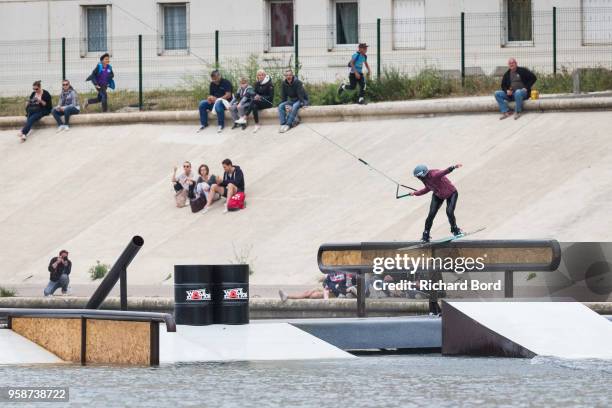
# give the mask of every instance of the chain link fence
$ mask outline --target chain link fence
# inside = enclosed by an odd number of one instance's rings
[[[532,13],[529,19],[532,25],[518,24],[502,13],[467,13],[452,17],[396,20],[379,20],[375,23],[358,25],[358,41],[369,43],[368,62],[373,71],[371,80],[383,79],[392,73],[409,79],[428,69],[464,87],[467,77],[482,77],[497,81],[506,69],[507,58],[515,57],[521,65],[536,71],[540,75],[569,75],[579,68],[612,69],[612,9],[590,10],[553,8],[549,11]],[[264,68],[279,78],[284,68],[293,67],[303,81],[312,86],[339,82],[347,77],[349,57],[357,50],[355,44],[341,44],[335,25],[299,26],[295,25],[292,45],[272,48],[269,30],[223,31],[187,36],[185,49],[167,49],[164,35],[153,35],[107,38],[106,43],[116,75],[117,91],[111,97],[112,111],[127,107],[134,109],[193,109],[197,100],[207,93],[209,72],[217,66],[231,80],[243,75],[253,79],[257,68]],[[85,80],[97,64],[100,52],[87,52],[87,41],[82,38],[61,38],[53,40],[0,42],[0,97],[27,96],[33,81],[42,79],[44,88],[57,96],[63,76],[70,80],[77,91],[85,96],[93,94],[93,86]]]

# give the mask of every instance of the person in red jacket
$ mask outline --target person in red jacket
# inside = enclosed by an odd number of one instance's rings
[[[430,231],[435,217],[445,199],[447,203],[446,212],[451,228],[451,233],[456,236],[460,235],[464,232],[457,226],[454,213],[458,197],[458,192],[456,188],[446,176],[455,169],[462,167],[462,164],[456,164],[443,170],[433,169],[429,169],[424,165],[418,165],[414,170],[413,174],[422,181],[425,186],[424,188],[409,194],[412,196],[421,196],[431,191],[433,193],[428,216],[425,222],[425,228],[422,237],[423,242],[430,242]]]

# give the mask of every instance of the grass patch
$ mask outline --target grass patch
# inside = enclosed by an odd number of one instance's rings
[[[459,96],[473,96],[492,95],[494,91],[500,88],[501,78],[490,76],[467,76],[462,87],[461,78],[452,78],[433,68],[425,68],[416,75],[409,75],[393,68],[387,68],[382,73],[380,79],[370,78],[367,83],[366,98],[372,102],[424,99]],[[208,66],[199,75],[183,77],[183,85],[173,89],[152,89],[144,92],[144,110],[196,110],[199,102],[208,95],[209,75],[214,67]],[[262,66],[272,78],[275,88],[274,106],[280,102],[281,86],[285,66],[280,63],[260,60],[253,54],[246,62],[228,61],[220,69],[224,77],[229,79],[235,87],[240,77],[245,76],[254,84],[257,70]],[[337,94],[339,83],[306,83],[305,84],[311,105],[333,105],[355,103],[358,95],[356,91]],[[547,74],[537,74],[538,78],[534,88],[544,94],[573,92],[572,73],[563,66],[557,75]],[[612,71],[604,68],[593,68],[582,71],[580,82],[582,92],[591,92],[612,90]],[[138,109],[139,94],[134,91],[109,91],[109,111],[114,112]],[[26,97],[0,97],[0,116],[24,116]],[[81,106],[88,98],[95,97],[95,92],[80,93]],[[88,112],[99,112],[101,108],[100,104],[89,106]],[[56,103],[58,99],[56,94],[53,99]]]
[[[16,290],[10,289],[3,287],[0,286],[0,297],[12,297],[16,296]]]
[[[90,276],[91,280],[95,281],[96,280],[101,279],[106,275],[110,268],[110,265],[100,263],[100,261],[96,261],[96,265],[91,266],[88,271],[88,272]]]

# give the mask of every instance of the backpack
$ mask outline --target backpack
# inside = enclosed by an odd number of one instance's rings
[[[245,207],[245,193],[243,192],[238,192],[229,198],[227,203],[227,207],[228,211],[235,211],[246,208]]]
[[[191,199],[190,202],[190,206],[193,213],[196,213],[200,211],[204,208],[207,203],[207,201],[206,197],[203,193],[201,196],[195,199]]]

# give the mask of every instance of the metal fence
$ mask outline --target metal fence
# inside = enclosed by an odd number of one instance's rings
[[[374,78],[379,78],[390,70],[413,76],[424,69],[433,69],[459,81],[473,75],[498,76],[504,71],[508,57],[516,57],[520,64],[543,74],[555,74],[562,70],[570,72],[577,68],[598,67],[612,69],[612,8],[597,10],[586,14],[580,9],[555,9],[533,13],[523,41],[508,41],[508,17],[499,13],[463,13],[453,17],[400,20],[378,20],[374,23],[358,25],[359,42],[367,42],[370,46],[368,55]],[[270,47],[270,31],[221,31],[188,36],[186,50],[164,50],[164,37],[160,35],[107,38],[118,89],[133,91],[125,103],[142,108],[150,91],[188,89],[207,84],[207,73],[215,66],[234,76],[248,74],[252,77],[256,66],[279,71],[291,65],[306,83],[336,82],[346,77],[348,61],[356,45],[337,45],[334,36],[334,27],[326,25],[314,26],[294,25],[294,46],[278,48]],[[100,55],[84,52],[86,40],[82,38],[58,38],[53,40],[0,42],[0,96],[24,95],[28,93],[32,82],[41,78],[44,88],[55,94],[59,92],[61,78],[69,78],[78,92],[91,91],[92,85],[84,81],[96,64]]]

